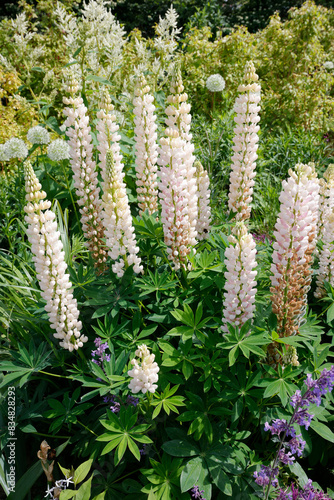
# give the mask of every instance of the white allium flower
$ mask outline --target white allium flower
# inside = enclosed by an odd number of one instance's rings
[[[324,287],[324,281],[327,281],[333,288],[334,284],[334,211],[328,216],[325,222],[322,238],[323,242],[323,247],[320,252],[319,259],[319,269],[317,275],[317,280],[316,282],[317,286],[313,296],[320,298],[324,297],[326,295],[326,291]]]
[[[235,145],[233,147],[234,153],[232,157],[233,163],[231,167],[230,180],[230,186],[228,204],[230,210],[234,212],[236,220],[244,220],[250,217],[251,209],[249,205],[252,200],[257,155],[259,126],[258,125],[260,118],[258,114],[260,110],[260,85],[256,83],[258,79],[254,66],[252,62],[247,62],[245,68],[245,84],[240,85],[238,89],[240,95],[236,100],[234,108],[237,115],[234,119],[237,125],[234,129],[235,135],[233,141]]]
[[[219,74],[213,74],[215,75],[210,75],[206,81],[206,85],[207,89],[211,92],[220,92],[224,90],[225,86],[225,81],[223,77]]]
[[[243,222],[237,222],[232,231],[232,235],[228,239],[232,244],[225,251],[225,263],[227,270],[225,273],[226,278],[223,309],[224,313],[222,332],[229,332],[226,323],[230,323],[240,327],[248,320],[253,318],[253,314],[255,310],[256,281],[255,278],[258,273],[254,270],[257,266],[255,258],[256,254],[256,245],[251,234],[249,234]]]
[[[158,364],[154,361],[155,355],[150,353],[150,352],[146,345],[140,345],[134,354],[140,359],[132,359],[131,362],[133,369],[128,371],[128,375],[133,378],[128,386],[128,388],[135,394],[141,391],[144,395],[147,391],[154,393],[158,386],[157,385],[159,368]]]
[[[104,240],[104,230],[101,218],[102,207],[102,203],[99,196],[98,177],[96,166],[93,156],[93,149],[91,133],[87,111],[82,98],[72,96],[69,98],[63,97],[64,104],[72,106],[64,108],[64,113],[67,118],[64,124],[67,127],[66,134],[69,138],[70,156],[70,163],[74,174],[73,178],[77,196],[83,231],[86,239],[85,243],[91,253],[96,265],[103,268],[106,261],[106,252]],[[77,81],[73,78],[68,81],[67,91],[73,94],[77,91],[79,86]]]
[[[69,143],[64,140],[59,138],[55,140],[50,143],[47,149],[47,153],[50,159],[54,161],[59,161],[69,159]]]
[[[50,136],[49,132],[43,127],[38,125],[34,127],[33,127],[28,130],[27,137],[28,141],[29,141],[33,144],[44,145],[49,143],[50,141]]]
[[[200,240],[207,238],[209,234],[210,228],[211,218],[210,195],[210,184],[209,177],[206,170],[203,167],[200,161],[196,160],[194,163],[196,170],[197,190],[198,198],[198,215],[196,227],[197,235],[197,239]]]
[[[73,297],[71,290],[72,285],[66,272],[65,254],[57,226],[56,216],[50,209],[51,204],[48,200],[44,200],[46,196],[45,192],[41,191],[41,185],[36,177],[31,165],[28,161],[24,163],[26,194],[27,204],[25,208],[26,215],[25,220],[28,225],[27,233],[31,248],[42,296],[47,303],[45,309],[48,314],[51,326],[56,332],[53,337],[61,340],[60,346],[70,351],[77,350],[89,339],[80,332],[82,327],[77,306],[77,301]]]
[[[137,256],[139,249],[136,242],[128,198],[124,181],[123,165],[121,162],[122,156],[120,155],[119,140],[120,136],[115,134],[112,135],[115,141],[110,149],[106,153],[106,164],[104,174],[102,205],[103,207],[102,218],[105,229],[106,244],[109,256],[116,262],[112,265],[112,270],[118,277],[122,277],[126,268],[130,265],[134,265],[133,269],[135,273],[143,273],[143,268],[140,257]]]
[[[10,158],[6,148],[6,145],[4,144],[0,144],[0,161],[2,162],[11,160],[10,159]]]
[[[334,63],[331,61],[327,61],[322,65],[326,68],[324,69],[331,70],[334,68]]]
[[[21,159],[25,159],[28,155],[28,149],[24,141],[21,139],[15,137],[10,139],[5,143],[5,145],[6,153],[9,159],[16,158]]]
[[[278,320],[277,332],[282,337],[296,334],[305,314],[307,303],[307,293],[310,287],[311,279],[311,273],[310,269],[312,257],[316,242],[319,202],[319,182],[315,171],[314,164],[297,164],[294,171],[289,169],[290,177],[282,182],[282,190],[279,198],[281,205],[274,233],[277,241],[273,244],[274,250],[272,258],[271,273],[272,293],[273,311],[276,315]]]
[[[155,108],[153,104],[154,98],[149,92],[150,89],[144,76],[141,76],[135,90],[135,97],[133,101],[134,107],[134,114],[136,149],[136,188],[140,213],[141,215],[146,209],[151,214],[158,210],[157,168],[157,159],[158,155],[156,115],[154,114]]]

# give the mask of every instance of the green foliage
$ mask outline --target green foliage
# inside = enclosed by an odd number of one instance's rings
[[[195,114],[192,125],[196,156],[210,172],[214,227],[206,240],[200,242],[190,256],[191,269],[174,272],[167,257],[162,224],[157,214],[139,216],[136,201],[133,120],[131,96],[133,82],[124,83],[140,60],[135,45],[142,41],[149,66],[158,51],[135,29],[125,43],[122,63],[115,70],[115,78],[93,72],[88,66],[84,97],[96,146],[96,91],[107,84],[117,111],[122,111],[123,120],[120,129],[126,183],[144,275],[135,276],[130,266],[120,280],[109,270],[98,274],[84,245],[69,162],[52,162],[41,147],[29,150],[35,171],[55,210],[69,274],[88,342],[73,354],[59,348],[48,321],[25,233],[23,176],[21,166],[10,165],[11,175],[1,174],[0,331],[1,338],[0,413],[0,481],[5,492],[9,493],[6,475],[10,469],[6,447],[10,439],[7,427],[6,398],[15,389],[17,438],[20,443],[17,493],[7,498],[43,500],[47,483],[35,454],[45,438],[61,457],[61,468],[54,464],[54,479],[73,477],[74,486],[61,493],[60,499],[94,500],[191,499],[191,490],[196,484],[208,500],[244,497],[252,500],[262,495],[252,476],[260,462],[269,463],[277,448],[263,433],[264,422],[291,416],[290,396],[302,388],[307,373],[317,376],[333,357],[334,317],[334,291],[325,283],[327,295],[322,301],[312,299],[313,283],[309,298],[310,307],[298,337],[278,338],[270,300],[270,269],[273,247],[270,239],[278,212],[281,183],[295,163],[314,161],[320,175],[330,162],[330,148],[322,136],[331,125],[333,75],[324,69],[323,62],[333,59],[333,12],[309,2],[291,11],[287,20],[281,21],[276,14],[262,32],[250,33],[243,27],[233,29],[229,35],[211,40],[211,32],[225,19],[216,17],[217,1],[204,2],[194,14],[195,1],[173,3],[177,9],[182,7],[189,22],[177,54]],[[231,226],[226,208],[234,131],[232,108],[246,59],[255,60],[263,89],[260,143],[250,225],[252,232],[269,237],[257,243],[258,283],[255,319],[239,328],[230,324],[228,334],[221,334],[226,266],[224,262]],[[70,55],[51,19],[51,2],[38,2],[43,13],[36,20],[36,46],[46,43],[40,70],[22,70],[22,59],[14,60],[9,41],[14,32],[6,20],[0,26],[0,37],[22,83],[21,91],[54,135],[63,136],[57,115],[62,101],[49,99],[52,89],[61,89],[57,78],[43,89],[44,72],[54,64],[56,76],[72,55],[85,64],[84,47]],[[284,473],[301,481],[318,467],[327,470],[334,452],[333,397],[328,394],[320,407],[311,408],[315,416],[308,432],[302,432],[307,443],[305,460]],[[143,342],[150,348],[160,369],[158,387],[154,393],[136,394],[138,401],[130,398],[128,373],[135,351]],[[282,353],[289,344],[297,348],[300,366],[274,369],[266,363],[267,347],[274,341]],[[154,90],[159,137],[163,131],[167,86],[149,70],[147,76]],[[205,87],[206,78],[213,73],[219,73],[226,79],[226,90],[213,99]],[[107,357],[99,363],[92,356],[95,338],[106,344]],[[152,3],[131,4],[147,20]],[[157,15],[166,11],[163,3],[155,2]],[[33,13],[32,5],[25,3],[25,11]],[[124,10],[128,1],[116,7]]]

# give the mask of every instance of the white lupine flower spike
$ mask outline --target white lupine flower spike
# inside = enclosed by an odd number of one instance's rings
[[[136,155],[136,187],[139,209],[141,215],[147,209],[150,215],[158,210],[157,168],[157,159],[158,155],[156,115],[154,114],[155,106],[153,105],[154,97],[149,93],[150,89],[143,75],[141,76],[135,90],[135,97],[133,101],[135,118],[134,121],[135,125]]]
[[[196,227],[197,235],[197,240],[202,240],[208,237],[210,230],[211,217],[210,196],[210,184],[209,177],[206,170],[203,167],[200,161],[196,160],[194,163],[196,170],[197,190],[198,198],[198,215]]]
[[[247,62],[245,68],[245,83],[237,87],[240,94],[235,103],[234,110],[238,115],[233,120],[238,124],[234,129],[235,134],[232,159],[233,163],[231,167],[230,180],[230,186],[228,204],[229,208],[235,215],[235,220],[245,220],[249,218],[251,210],[250,205],[252,199],[257,155],[259,126],[258,123],[260,119],[258,114],[260,110],[260,93],[261,87],[257,82],[258,76],[255,72],[254,66],[252,62]]]
[[[122,277],[126,268],[130,265],[134,264],[134,273],[143,273],[143,267],[141,264],[141,259],[137,256],[139,249],[136,242],[128,198],[126,191],[126,186],[123,180],[124,176],[122,158],[119,142],[121,137],[118,132],[119,128],[116,122],[116,116],[112,114],[113,108],[109,94],[104,89],[100,103],[101,110],[97,113],[98,121],[97,127],[99,144],[98,146],[101,172],[103,181],[102,186],[103,193],[102,200],[102,220],[105,230],[106,243],[109,256],[115,261],[112,266],[112,270],[118,277]]]
[[[223,309],[224,313],[222,331],[228,332],[227,322],[240,327],[248,320],[252,319],[255,309],[256,282],[255,278],[257,274],[256,267],[257,266],[255,258],[256,254],[256,245],[251,234],[248,233],[246,227],[243,222],[237,222],[228,239],[232,244],[225,250],[225,264],[227,268],[225,275],[226,278]]]
[[[328,218],[331,214],[334,207],[334,164],[330,164],[325,172],[323,176],[324,178],[319,180],[320,188],[319,214],[318,231],[318,239],[322,240]]]
[[[334,288],[334,211],[326,219],[323,233],[322,237],[323,243],[323,247],[320,252],[319,259],[319,269],[317,275],[317,280],[316,282],[317,286],[314,295],[315,297],[320,298],[324,297],[326,295],[326,291],[324,287],[324,281],[327,281]]]
[[[165,135],[160,141],[160,154],[157,162],[161,166],[160,175],[159,196],[162,208],[161,219],[163,224],[165,240],[167,247],[168,257],[173,263],[174,269],[189,267],[187,256],[196,244],[196,228],[198,211],[197,204],[198,199],[197,194],[196,169],[193,165],[195,159],[193,155],[194,147],[191,142],[190,125],[191,119],[190,106],[187,102],[187,93],[182,93],[184,89],[180,74],[171,83],[171,95],[166,99],[169,105],[165,111],[167,115]]]
[[[70,157],[70,161],[74,175],[74,184],[78,201],[79,209],[83,231],[86,239],[86,245],[90,251],[97,267],[104,269],[106,258],[106,251],[104,241],[104,230],[101,219],[101,201],[99,197],[99,191],[96,167],[95,161],[93,159],[93,151],[92,138],[90,133],[89,118],[87,115],[87,109],[81,97],[73,97],[78,90],[78,82],[71,76],[65,90],[74,95],[69,98],[63,97],[64,104],[72,106],[64,108],[64,113],[67,118],[64,125],[67,127],[66,134],[69,138]]]
[[[133,369],[128,371],[128,374],[132,379],[127,387],[135,394],[141,391],[143,393],[149,392],[154,393],[158,386],[157,385],[159,368],[158,364],[154,361],[155,355],[151,353],[145,344],[139,346],[135,353],[139,360],[135,359],[130,360],[133,367]]]
[[[60,346],[70,351],[77,350],[89,339],[80,333],[82,326],[79,316],[76,299],[74,299],[71,290],[72,285],[66,272],[65,255],[57,226],[56,215],[50,209],[51,203],[45,199],[46,195],[41,189],[41,185],[36,177],[31,164],[27,160],[24,164],[26,195],[27,204],[25,208],[26,215],[25,220],[28,225],[27,233],[31,248],[42,296],[47,303],[45,309],[48,314],[52,329],[56,330],[54,337],[60,340]]]
[[[106,243],[109,255],[115,262],[112,266],[112,270],[118,277],[122,277],[126,268],[130,265],[134,265],[133,269],[135,273],[143,273],[143,268],[140,257],[137,255],[139,251],[135,238],[128,198],[126,191],[126,186],[123,180],[124,176],[123,167],[119,150],[119,143],[115,142],[112,147],[106,154],[106,160],[105,179],[103,183],[103,211],[102,216],[105,229]]]

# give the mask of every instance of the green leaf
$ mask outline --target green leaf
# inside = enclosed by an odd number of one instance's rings
[[[306,485],[308,481],[308,477],[303,469],[298,462],[293,462],[293,463],[289,465],[289,467],[292,473],[298,477],[298,480],[301,486],[305,486]]]
[[[93,476],[91,476],[85,483],[81,485],[78,491],[77,491],[75,500],[90,500],[91,498],[91,485]]]
[[[60,500],[67,500],[74,497],[77,493],[79,491],[68,489],[66,490],[61,492],[59,499]]]
[[[324,424],[320,422],[314,421],[312,421],[310,427],[318,434],[326,440],[332,443],[334,443],[334,433]]]
[[[222,469],[220,464],[216,463],[215,463],[213,459],[208,459],[210,460],[207,460],[210,473],[212,477],[213,483],[224,493],[228,496],[232,496],[232,486],[228,476]]]
[[[278,393],[279,393],[280,388],[283,381],[280,379],[281,380],[277,380],[270,383],[266,389],[263,396],[265,398],[269,398]]]
[[[91,75],[91,74],[86,77],[86,81],[93,81],[101,83],[105,85],[113,85],[110,81],[105,78],[97,76],[98,75]]]
[[[80,465],[75,471],[74,473],[73,480],[74,484],[76,485],[83,481],[88,474],[90,470],[92,464],[94,459],[90,459]]]
[[[201,470],[203,466],[203,461],[202,457],[196,457],[189,461],[184,468],[181,474],[180,479],[181,491],[182,493],[189,490],[191,488],[197,483]]]
[[[92,500],[104,500],[105,498],[106,491],[103,492],[93,498]]]
[[[116,450],[115,455],[115,465],[116,465],[120,462],[123,457],[127,447],[128,441],[127,435],[126,437],[124,434]]]
[[[136,444],[130,436],[128,439],[128,445],[129,449],[131,452],[135,457],[139,462],[140,460],[140,454],[138,446]]]
[[[179,457],[183,457],[199,455],[200,452],[198,448],[194,445],[184,440],[179,439],[166,442],[162,445],[162,449],[167,453],[173,456]]]
[[[334,301],[328,309],[327,312],[327,323],[330,323],[334,318]]]
[[[238,357],[239,350],[239,346],[237,345],[230,350],[229,355],[229,366],[233,366],[236,361]]]

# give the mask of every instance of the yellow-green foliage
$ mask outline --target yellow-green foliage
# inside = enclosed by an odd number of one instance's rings
[[[24,102],[18,100],[13,96],[17,93],[20,81],[16,73],[7,71],[0,66],[0,131],[1,143],[12,137],[24,137],[28,129],[36,120],[36,113],[34,108],[26,106]]]
[[[193,30],[188,33],[184,47],[183,67],[188,87],[196,94],[196,98],[190,93],[194,107],[209,108],[210,98],[205,88],[206,79],[210,74],[219,73],[226,79],[226,90],[232,98],[237,95],[237,87],[241,80],[244,65],[247,60],[253,59],[263,89],[261,122],[270,127],[290,125],[299,125],[307,129],[324,130],[331,126],[330,117],[334,107],[334,101],[330,91],[334,83],[334,71],[327,70],[324,66],[325,61],[334,61],[334,10],[315,5],[313,1],[308,1],[299,9],[295,8],[290,10],[289,20],[282,22],[278,15],[274,15],[265,29],[251,35],[246,28],[235,29],[231,34],[213,42],[210,41],[210,32],[207,28],[200,30]]]
[[[267,28],[257,34],[257,66],[264,93],[263,106],[263,119],[272,126],[279,125],[285,122],[303,126],[307,129],[313,129],[320,130],[325,125],[334,109],[334,99],[329,94],[330,90],[334,83],[334,72],[327,70],[324,66],[325,61],[334,61],[334,11],[316,5],[312,2],[307,2],[299,9],[291,9],[288,21],[282,23],[277,15],[273,16]]]
[[[295,125],[319,132],[326,132],[331,128],[334,103],[333,95],[334,71],[323,66],[326,61],[334,61],[334,10],[315,5],[313,1],[309,0],[299,9],[291,9],[287,21],[282,22],[278,15],[274,15],[265,29],[252,35],[245,27],[236,28],[228,35],[212,42],[210,28],[192,29],[183,35],[182,45],[174,55],[181,67],[186,90],[191,100],[194,111],[210,113],[212,96],[205,86],[206,78],[218,72],[227,81],[223,99],[228,99],[230,107],[237,94],[237,88],[242,79],[243,69],[247,60],[253,59],[262,86],[261,123],[271,128],[279,126]],[[27,50],[16,53],[13,42],[13,26],[7,19],[0,24],[0,42],[2,46],[2,53],[14,67],[24,86],[21,91],[22,95],[35,101],[36,108],[43,109],[43,101],[61,114],[62,107],[61,76],[62,69],[70,60],[73,55],[66,46],[61,31],[56,27],[52,0],[37,0],[37,15],[33,7],[25,1],[21,0],[29,25],[29,31],[34,31],[36,36],[29,42]],[[109,77],[114,85],[110,89],[116,95],[126,92],[130,98],[134,82],[133,76],[135,69],[142,66],[151,72],[147,77],[152,87],[157,90],[166,84],[167,78],[158,82],[159,64],[169,73],[168,64],[163,57],[156,64],[155,57],[160,55],[154,41],[145,39],[138,30],[133,30],[122,49],[122,62]],[[16,99],[6,99],[6,107],[6,126],[1,124],[0,134],[3,140],[13,135],[12,131],[17,125],[10,120],[18,120]],[[86,88],[94,93],[100,84],[93,79]],[[42,55],[33,63],[35,47],[43,47]],[[44,80],[45,72],[53,69],[53,75],[46,85]],[[72,0],[63,0],[63,5],[68,8],[76,3]],[[85,53],[84,49],[75,56],[84,65],[83,57]],[[98,76],[105,76],[102,57]],[[215,96],[217,106],[222,99],[220,94]],[[44,71],[36,71],[33,66],[39,66]],[[90,68],[86,67],[84,74],[89,74]]]

